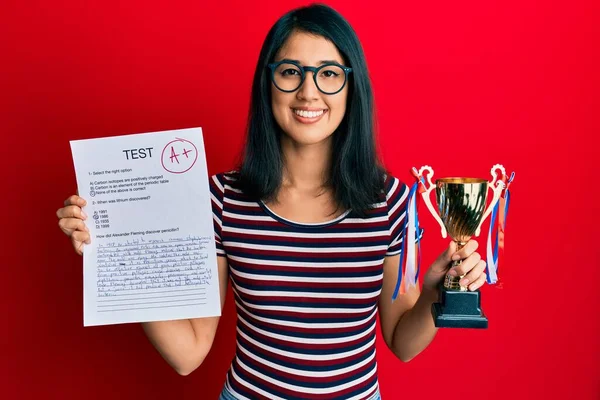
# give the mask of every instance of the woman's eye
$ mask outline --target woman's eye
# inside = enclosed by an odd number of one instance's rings
[[[294,75],[299,74],[299,71],[294,69],[286,69],[282,71],[281,74],[282,75],[286,76],[287,75]]]
[[[335,77],[339,76],[339,74],[335,72],[330,70],[327,70],[322,73],[324,77]]]

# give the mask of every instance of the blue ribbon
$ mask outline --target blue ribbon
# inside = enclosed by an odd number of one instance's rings
[[[492,237],[494,229],[493,229],[496,224],[496,219],[499,207],[499,202],[497,202],[494,207],[493,210],[490,223],[489,228],[488,234],[490,238]],[[498,270],[497,266],[498,252],[498,236],[496,233],[496,239],[492,251],[493,262],[496,267],[496,275]],[[486,268],[486,280],[489,285],[491,280],[489,272],[489,268]]]
[[[493,248],[493,261],[496,268],[496,276],[498,276],[499,267],[498,263],[499,249],[499,238],[498,231],[496,228],[496,236]],[[502,230],[505,231],[510,201],[510,192],[507,187],[505,191],[504,220],[502,226]],[[499,201],[494,207],[491,218],[489,232],[490,238],[493,233],[493,228],[496,224],[496,219],[499,209]],[[492,283],[489,275],[488,269],[486,269],[486,279],[488,283]],[[508,181],[508,185],[513,181],[515,174],[513,171]],[[498,225],[500,222],[498,219]]]
[[[417,268],[415,278],[415,285],[417,284],[420,271],[421,261],[422,257],[421,256],[421,244],[420,239],[422,235],[423,230],[419,226],[418,210],[417,203],[415,200],[415,226],[416,238],[418,245],[418,249]],[[419,180],[425,188],[425,182],[424,178],[420,177]]]
[[[415,279],[414,285],[415,284],[416,285],[417,284],[420,271],[421,261],[421,246],[419,238],[420,238],[422,230],[419,229],[418,211],[416,201],[415,204],[415,228],[417,244],[418,249],[417,260]]]
[[[508,189],[507,188],[505,195],[505,196],[504,219],[502,229],[503,227],[503,232],[504,231],[506,227],[506,221],[507,219],[510,200],[510,193]],[[496,246],[494,250],[494,257],[496,261],[496,270],[498,271],[499,270],[498,261],[497,263],[498,257],[498,236],[497,234],[496,241]]]
[[[397,298],[398,294],[402,281],[403,270],[405,249],[406,247],[406,231],[408,226],[410,202],[415,194],[418,187],[418,182],[412,185],[408,196],[407,201],[405,220],[402,230],[402,240],[399,265],[398,270],[398,277],[392,297],[392,302]],[[418,226],[418,218],[415,218],[415,222]],[[414,217],[417,217],[416,212]],[[418,275],[418,268],[417,270],[417,277]],[[418,233],[418,227],[416,232]],[[416,208],[416,201],[415,206]]]

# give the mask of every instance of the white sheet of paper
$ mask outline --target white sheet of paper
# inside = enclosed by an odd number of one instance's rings
[[[86,223],[91,235],[91,244],[84,247],[84,326],[168,320],[214,316],[221,313],[213,222],[207,169],[201,128],[187,129],[70,141],[79,194],[88,202],[83,210],[88,216]]]

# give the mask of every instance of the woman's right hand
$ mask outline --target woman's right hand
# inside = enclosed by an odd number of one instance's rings
[[[86,226],[84,221],[87,219],[87,215],[80,209],[87,204],[86,200],[76,195],[71,195],[64,203],[64,207],[58,209],[56,214],[59,219],[58,223],[60,228],[70,239],[77,254],[82,255],[84,243],[89,245],[91,241],[89,230]]]

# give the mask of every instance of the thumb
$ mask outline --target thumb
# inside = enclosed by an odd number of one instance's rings
[[[457,245],[454,241],[450,241],[450,242],[446,250],[442,253],[441,253],[431,267],[437,272],[446,272],[449,268],[452,261],[452,256],[457,250]]]

